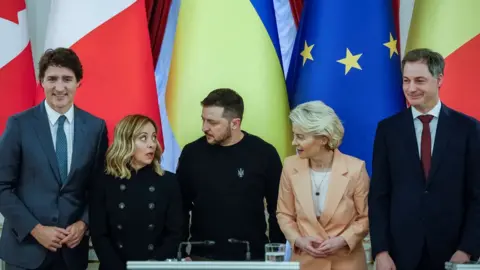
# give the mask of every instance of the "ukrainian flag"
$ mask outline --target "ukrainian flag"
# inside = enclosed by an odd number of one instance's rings
[[[259,136],[274,145],[282,158],[292,153],[291,140],[291,131],[288,118],[289,109],[285,81],[281,64],[279,42],[274,11],[273,1],[257,0],[182,0],[181,2],[166,93],[166,107],[169,121],[176,140],[181,147],[203,135],[201,131],[201,110],[200,101],[213,89],[226,87],[234,89],[243,97],[245,104],[244,120],[242,128],[248,132]]]
[[[335,110],[345,126],[345,137],[340,148],[343,152],[367,161],[367,171],[371,172],[372,150],[377,122],[405,108],[404,99],[401,86],[400,60],[397,47],[397,37],[393,22],[392,1],[365,0],[361,1],[341,0],[307,0],[305,3],[293,53],[287,81],[290,102],[292,106],[312,100],[321,100]]]

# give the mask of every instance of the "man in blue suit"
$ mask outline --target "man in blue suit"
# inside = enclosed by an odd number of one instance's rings
[[[6,262],[7,270],[32,269],[56,269],[83,270],[87,268],[89,241],[86,233],[88,229],[88,215],[87,194],[90,184],[98,170],[102,169],[106,150],[108,143],[106,126],[104,121],[80,109],[73,105],[74,97],[83,75],[82,65],[76,54],[71,49],[60,48],[46,51],[39,62],[39,78],[45,92],[46,99],[35,107],[10,117],[3,135],[0,139],[0,211],[5,218],[0,245],[0,258]]]
[[[374,144],[373,169],[369,199],[370,230],[373,254],[376,259],[377,270],[438,270],[445,269],[445,262],[463,263],[480,254],[480,127],[478,121],[446,106],[439,100],[439,90],[444,78],[444,58],[439,54],[427,49],[417,49],[407,53],[402,61],[403,89],[405,96],[411,107],[379,123]]]

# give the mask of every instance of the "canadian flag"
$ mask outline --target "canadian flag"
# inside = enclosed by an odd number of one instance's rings
[[[0,97],[0,137],[3,132],[7,119],[11,115],[29,108],[34,105],[36,84],[32,52],[28,33],[26,5],[24,0],[2,0],[0,3]]]
[[[82,63],[84,71],[84,78],[77,91],[74,103],[81,108],[107,121],[110,142],[112,142],[114,126],[125,116],[129,114],[142,114],[148,116],[154,120],[159,128],[157,137],[162,142],[160,117],[154,72],[153,58],[151,54],[145,4],[143,0],[52,0],[45,45],[45,49],[61,47],[69,47],[77,53]],[[43,93],[37,93],[37,103],[44,99]]]

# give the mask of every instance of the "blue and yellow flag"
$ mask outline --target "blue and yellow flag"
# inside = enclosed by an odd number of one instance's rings
[[[397,39],[393,21],[391,1],[366,0],[362,1],[340,0],[306,0],[297,36],[287,81],[289,100],[292,107],[307,101],[320,100],[324,102],[335,110],[345,127],[345,137],[340,148],[344,153],[355,156],[366,161],[368,170],[370,173],[374,137],[377,123],[382,119],[396,113],[405,107],[401,86],[400,60],[397,48]]]
[[[288,118],[289,111],[286,86],[280,58],[280,50],[274,10],[273,1],[257,0],[246,1],[214,0],[181,0],[166,94],[166,106],[169,123],[180,148],[204,134],[201,131],[201,110],[200,101],[216,88],[232,88],[243,97],[245,105],[244,120],[242,126],[246,131],[258,136],[275,146],[282,158],[292,153],[291,140],[291,130]]]

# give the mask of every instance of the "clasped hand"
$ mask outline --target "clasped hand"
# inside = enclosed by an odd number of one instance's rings
[[[306,252],[310,255],[316,258],[323,258],[333,254],[338,250],[347,245],[347,244],[344,238],[340,236],[335,237],[324,240],[318,237],[312,236],[306,236],[300,237],[295,241],[295,246]]]
[[[77,221],[77,222],[69,226],[65,229],[59,227],[38,225],[32,230],[32,236],[43,246],[49,250],[55,252],[64,245],[70,248],[75,248],[81,241],[86,231],[86,224],[82,221]]]

